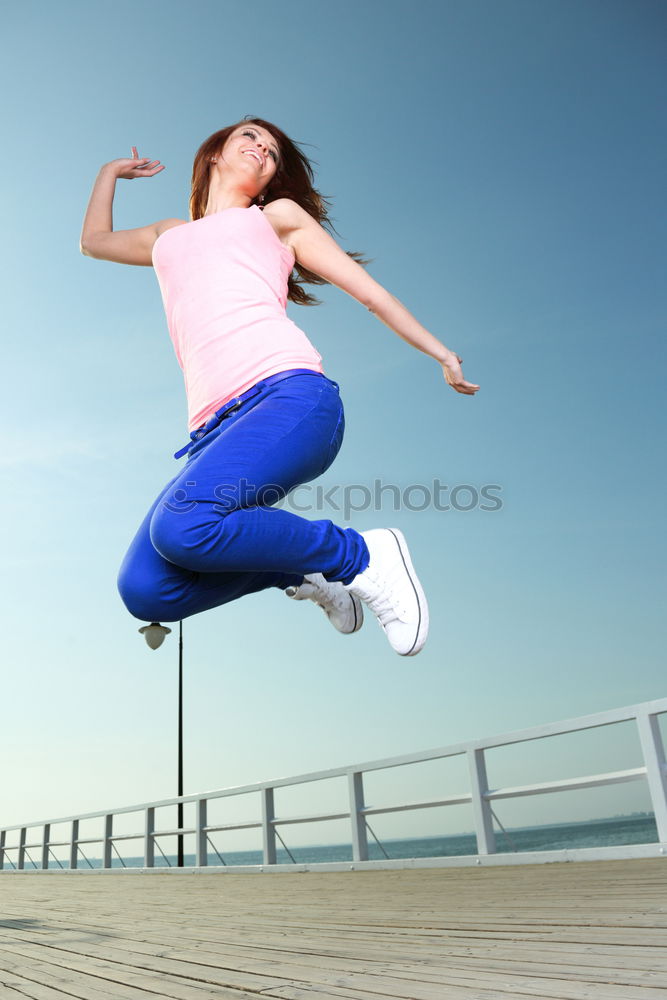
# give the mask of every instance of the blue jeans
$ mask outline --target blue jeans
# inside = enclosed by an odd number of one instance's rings
[[[190,446],[186,464],[162,491],[147,514],[125,556],[118,577],[119,592],[129,612],[142,621],[178,621],[263,589],[301,584],[305,575],[320,572],[329,580],[349,583],[370,561],[364,538],[351,528],[342,529],[329,520],[309,520],[273,506],[295,487],[317,478],[328,469],[340,449],[344,431],[344,413],[338,385],[320,373],[296,374],[261,389]]]

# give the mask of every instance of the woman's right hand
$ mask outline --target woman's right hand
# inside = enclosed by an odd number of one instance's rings
[[[461,367],[463,359],[454,352],[449,352],[447,358],[441,362],[444,376],[448,384],[458,392],[462,394],[474,395],[481,386],[468,382],[464,379]]]
[[[139,177],[148,177],[153,176],[166,168],[162,165],[160,165],[160,161],[151,161],[147,158],[139,158],[136,147],[131,147],[132,158],[121,158],[110,161],[105,167],[112,168],[116,178],[131,179]]]

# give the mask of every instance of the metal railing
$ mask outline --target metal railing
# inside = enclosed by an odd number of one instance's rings
[[[285,846],[277,828],[282,825],[315,823],[332,820],[349,820],[353,861],[299,866],[305,868],[334,869],[364,866],[383,867],[483,863],[517,863],[565,859],[649,856],[667,853],[667,768],[658,717],[667,712],[667,698],[517,732],[416,753],[317,772],[82,815],[0,828],[0,871],[25,871],[27,858],[35,870],[46,870],[52,857],[63,870],[78,870],[81,856],[93,868],[83,851],[83,845],[101,844],[102,868],[111,869],[114,850],[123,864],[116,842],[143,838],[145,868],[155,868],[155,850],[158,837],[195,835],[197,868],[208,866],[210,833],[261,828],[263,841],[263,866],[251,866],[253,870],[277,867],[277,839]],[[496,854],[493,805],[494,801],[580,789],[600,787],[642,780],[647,782],[658,834],[658,843],[589,849]],[[485,754],[488,750],[627,722],[636,723],[644,762],[642,767],[537,784],[491,789],[488,785]],[[367,816],[451,806],[471,803],[478,854],[455,858],[401,859],[369,862]],[[364,774],[392,768],[465,755],[467,759],[471,787],[462,794],[423,801],[403,802],[381,807],[368,807],[364,798]],[[347,778],[348,806],[344,811],[293,816],[276,816],[274,796],[276,789],[297,786],[333,778]],[[214,825],[207,822],[208,802],[257,792],[261,797],[261,820]],[[156,830],[155,810],[195,802],[195,826]],[[144,830],[139,833],[114,833],[114,817],[141,811],[144,815]],[[96,819],[103,821],[103,836],[82,838],[79,834],[80,822]],[[70,823],[70,835],[66,841],[50,839],[52,826]],[[52,850],[57,847],[68,847],[69,867],[64,869]],[[18,831],[18,845],[9,846],[6,835]],[[31,849],[39,854],[39,863],[32,858]],[[225,870],[238,870],[240,866],[227,865]]]

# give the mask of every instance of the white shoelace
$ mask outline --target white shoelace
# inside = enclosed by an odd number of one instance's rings
[[[311,586],[315,587],[316,593],[312,596],[315,603],[326,611],[332,606],[341,611],[345,611],[349,602],[349,596],[345,593],[340,593],[337,588],[320,584],[319,582],[311,582]]]
[[[396,620],[409,620],[409,613],[407,607],[402,601],[401,596],[395,585],[384,580],[375,572],[367,568],[363,575],[365,584],[369,584],[367,592],[359,596],[384,625]]]

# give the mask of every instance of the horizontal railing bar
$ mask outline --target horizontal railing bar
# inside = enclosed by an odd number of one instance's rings
[[[214,826],[207,826],[202,829],[204,833],[228,831],[257,828],[262,828],[262,821],[255,821],[253,822],[248,822],[240,824],[229,824]]]
[[[489,791],[484,797],[489,800],[504,799],[582,788],[595,787],[638,780],[646,775],[646,768],[639,768],[626,771],[532,785],[503,788]],[[437,800],[409,803],[402,805],[383,807],[369,807],[359,811],[366,815],[373,815],[469,803],[473,800],[471,794],[463,795]],[[343,819],[349,818],[349,812],[341,813],[281,818],[277,818],[272,821],[273,825],[282,825]],[[205,827],[206,832],[216,832],[255,828],[261,828],[261,821],[240,824],[230,824]],[[154,836],[171,836],[183,834],[196,834],[196,828],[154,831]],[[110,841],[142,838],[144,834],[111,835]],[[104,837],[74,840],[75,845],[105,842]],[[58,841],[49,841],[47,847],[70,846],[72,840]],[[42,840],[24,844],[25,849],[33,849],[42,848]],[[15,847],[5,846],[5,850],[19,849],[17,844]]]
[[[173,836],[193,834],[197,832],[195,828],[177,828],[172,830],[169,829],[165,830],[155,830],[151,833],[153,837],[166,836]]]
[[[504,799],[563,791],[605,786],[639,780],[646,776],[646,768],[642,767],[625,771],[593,776],[570,779],[526,786],[519,786],[490,790],[483,797],[490,800]]]
[[[299,824],[313,822],[321,822],[330,820],[349,819],[350,815],[349,810],[347,812],[306,816],[302,816],[279,818],[281,817],[274,818],[269,822],[274,826],[280,825]]]
[[[474,749],[493,749],[502,746],[581,731],[589,730],[619,723],[632,721],[642,714],[657,715],[667,713],[667,697],[650,702],[635,705],[582,717],[544,725],[530,729],[523,730],[497,737],[475,741]]]
[[[403,805],[390,806],[384,807],[366,807],[359,812],[364,815],[380,815],[380,814],[439,807],[460,804],[468,804],[472,802],[472,794],[458,796],[444,799],[419,802],[414,802]]]
[[[632,721],[639,715],[659,715],[667,713],[667,697],[631,706],[500,735],[495,737],[464,742],[446,747],[336,768],[196,794],[56,819],[35,821],[0,828],[5,832],[61,823],[101,818],[110,815],[114,816],[144,811],[148,808],[158,808],[260,792],[280,787],[293,786],[347,776],[356,773],[363,773],[458,756],[474,750],[485,750]]]

